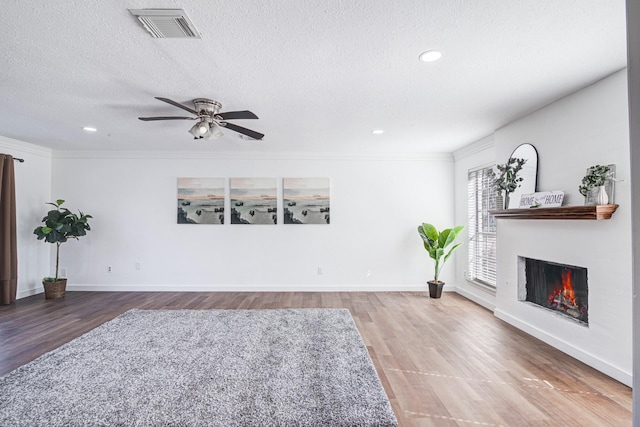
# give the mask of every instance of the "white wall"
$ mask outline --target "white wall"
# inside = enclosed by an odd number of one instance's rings
[[[632,322],[631,215],[629,144],[626,70],[623,70],[504,127],[495,132],[496,162],[504,162],[517,145],[528,142],[537,148],[539,156],[538,191],[565,190],[565,205],[583,205],[583,198],[577,190],[588,166],[599,164],[615,164],[620,181],[616,183],[615,202],[621,206],[610,221],[543,220],[498,220],[498,232],[496,316],[526,331],[626,384],[631,385],[632,360],[631,341]],[[588,268],[589,304],[589,328],[572,321],[517,300],[517,259],[518,255]]]
[[[454,152],[455,164],[455,225],[466,225],[462,238],[468,242],[468,171],[479,167],[495,163],[494,140],[493,134],[486,137],[459,150]],[[468,245],[464,245],[459,250],[455,266],[456,292],[491,310],[495,309],[495,290],[467,281],[468,253]]]
[[[22,298],[42,291],[42,278],[50,274],[50,255],[51,245],[38,241],[32,232],[49,209],[44,203],[51,201],[51,150],[23,142],[0,136],[0,152],[24,159],[24,163],[15,162],[17,225],[18,266],[18,278],[17,299]]]
[[[315,159],[292,155],[277,159],[205,154],[185,156],[178,153],[63,153],[55,153],[53,164],[53,197],[67,199],[69,207],[94,215],[92,230],[87,237],[63,247],[61,264],[69,279],[68,289],[115,290],[425,290],[432,267],[415,228],[422,222],[432,222],[440,227],[450,226],[453,215],[453,158],[449,155],[435,155],[422,158],[350,158],[331,156]],[[283,225],[281,204],[278,225],[176,225],[176,181],[177,177],[274,177],[280,179],[284,177],[329,177],[331,181],[331,225]],[[447,282],[449,271],[445,267],[443,279]],[[318,267],[322,267],[325,274],[318,274]],[[141,270],[134,269],[137,262],[141,264]]]

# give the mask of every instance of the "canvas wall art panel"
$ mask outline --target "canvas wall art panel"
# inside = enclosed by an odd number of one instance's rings
[[[177,224],[224,224],[225,178],[178,178],[178,189],[177,193],[178,209]]]
[[[277,224],[277,182],[275,178],[230,178],[230,198],[231,224]]]
[[[283,178],[283,198],[284,220],[284,224],[330,224],[330,182],[329,178]]]

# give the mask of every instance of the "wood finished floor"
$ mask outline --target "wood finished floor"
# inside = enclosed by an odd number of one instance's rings
[[[42,294],[19,300],[10,306],[0,306],[0,376],[65,343],[132,308],[151,309],[262,309],[285,308],[346,308],[350,310],[366,345],[401,426],[620,426],[631,426],[631,389],[551,347],[495,318],[491,312],[454,293],[447,293],[439,300],[430,299],[421,293],[352,292],[336,293],[301,292],[287,293],[219,293],[68,292],[64,300],[45,300]]]

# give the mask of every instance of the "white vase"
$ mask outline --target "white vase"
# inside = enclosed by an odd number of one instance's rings
[[[597,205],[604,205],[608,204],[609,200],[609,198],[605,188],[605,186],[599,186],[597,195],[596,199]]]

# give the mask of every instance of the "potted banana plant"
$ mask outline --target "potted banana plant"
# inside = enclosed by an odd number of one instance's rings
[[[427,282],[429,285],[429,293],[431,298],[440,298],[445,283],[439,280],[440,271],[455,249],[459,247],[462,243],[458,243],[447,249],[452,244],[464,228],[464,226],[459,226],[445,229],[439,232],[433,224],[423,223],[418,228],[418,232],[423,241],[424,247],[427,251],[429,255],[435,262],[434,279]]]
[[[50,210],[42,220],[44,225],[38,227],[33,231],[38,240],[43,240],[56,245],[56,258],[55,277],[44,277],[43,282],[46,299],[54,299],[63,298],[65,294],[67,279],[59,277],[59,254],[61,244],[66,242],[71,238],[77,239],[85,234],[91,229],[87,220],[93,216],[81,213],[75,214],[66,208],[60,206],[65,202],[61,198],[53,202],[46,203],[55,207],[55,209]]]

